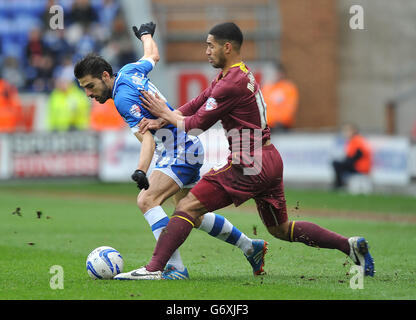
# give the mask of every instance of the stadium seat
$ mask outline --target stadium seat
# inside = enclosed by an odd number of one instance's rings
[[[33,69],[28,69],[28,60],[26,54],[26,48],[30,31],[36,27],[42,29],[47,26],[43,25],[48,22],[44,20],[46,11],[48,7],[48,0],[0,0],[0,67],[6,57],[13,57],[18,59],[21,69],[25,69],[22,76],[26,79],[24,87],[20,89],[28,92],[32,90],[31,84],[33,79]],[[75,55],[73,60],[77,60],[88,52],[97,50],[104,45],[101,38],[97,37],[95,33],[91,35],[85,32],[85,36],[74,44],[70,42],[71,48],[71,52],[76,51],[79,55]],[[67,36],[71,26],[71,20],[68,18],[75,0],[59,0],[54,3],[63,7],[65,14],[64,22]],[[104,0],[90,0],[90,2],[96,12],[101,12],[104,7]],[[59,62],[55,61],[56,67],[59,67]],[[105,19],[102,23],[106,23]]]

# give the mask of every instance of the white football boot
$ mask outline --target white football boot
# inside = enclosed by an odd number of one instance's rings
[[[121,273],[115,276],[113,279],[118,280],[161,280],[162,278],[162,272],[160,271],[154,271],[154,272],[146,270],[145,266],[140,268],[126,273]]]
[[[370,254],[368,248],[369,250],[368,242],[362,237],[352,237],[348,239],[350,246],[350,252],[349,256],[353,261],[357,265],[362,266],[365,276],[374,276],[375,270],[374,264],[374,260]]]

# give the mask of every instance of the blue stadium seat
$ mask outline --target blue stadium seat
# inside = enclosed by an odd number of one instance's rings
[[[11,56],[16,57],[19,61],[22,69],[26,69],[28,65],[26,57],[26,48],[30,31],[35,27],[43,27],[42,16],[47,8],[48,0],[0,0],[0,64],[6,56]],[[87,52],[97,50],[98,40],[85,35],[76,45],[76,48],[71,48],[71,52],[75,50],[74,58],[78,59]],[[65,14],[70,14],[74,0],[58,0],[54,3],[63,7]],[[104,7],[104,0],[89,0],[92,6],[96,12],[100,12]],[[25,70],[25,77],[30,78],[30,69]],[[64,23],[66,27],[69,20]]]
[[[5,37],[10,34],[11,31],[12,19],[7,18],[3,16],[4,17],[0,17],[0,36],[1,38]]]
[[[9,56],[14,57],[21,61],[24,57],[24,47],[22,47],[18,41],[5,41],[7,42],[2,42],[3,51],[3,55],[5,56]]]
[[[36,27],[41,27],[41,22],[37,15],[21,14],[20,14],[16,16],[14,24],[14,32],[19,33],[27,33],[31,30]]]

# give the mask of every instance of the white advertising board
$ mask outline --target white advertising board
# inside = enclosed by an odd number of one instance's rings
[[[107,131],[102,133],[99,146],[100,158],[100,165],[99,178],[103,181],[113,181],[118,182],[125,181],[129,181],[132,174],[137,167],[139,159],[141,144],[130,130],[122,130],[120,131]]]
[[[284,181],[330,183],[333,181],[334,174],[332,164],[333,160],[343,156],[344,141],[340,137],[334,134],[285,134],[281,135],[273,135],[272,141],[279,151],[284,162]],[[368,140],[373,150],[373,165],[371,176],[373,183],[381,185],[405,185],[409,183],[410,179],[410,170],[409,161],[410,149],[409,140],[404,137],[376,136],[369,136]]]
[[[140,144],[130,130],[102,132],[97,140],[94,135],[88,134],[76,133],[57,135],[40,134],[16,135],[0,135],[0,179],[19,178],[23,177],[92,176],[98,174],[100,179],[104,181],[130,181],[131,175],[137,167],[140,153]],[[331,183],[333,179],[332,161],[343,156],[344,141],[334,134],[283,134],[272,136],[272,141],[280,153],[284,162],[284,180],[288,182],[304,182]],[[376,185],[406,186],[410,181],[410,177],[416,175],[416,150],[407,137],[371,136],[368,139],[373,149],[373,169],[371,175],[372,181]],[[205,154],[201,175],[205,173],[212,167],[221,167],[228,154],[228,144],[221,126],[217,125],[199,136],[204,146]],[[99,144],[98,149],[96,140]]]
[[[1,134],[0,137],[0,180],[2,179],[6,179],[10,178],[11,174],[11,166],[10,151],[8,135],[6,134]]]

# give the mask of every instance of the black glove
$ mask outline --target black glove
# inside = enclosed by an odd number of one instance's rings
[[[146,173],[141,170],[135,170],[131,177],[137,184],[137,186],[139,189],[143,189],[147,190],[149,188],[149,184],[148,180],[146,176]]]
[[[135,26],[132,27],[133,30],[137,38],[140,40],[143,35],[149,34],[153,37],[156,28],[156,24],[152,23],[154,22],[150,22],[148,23],[142,24],[139,29]]]

